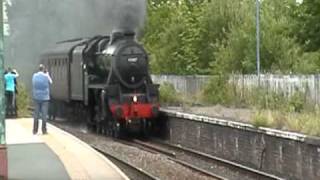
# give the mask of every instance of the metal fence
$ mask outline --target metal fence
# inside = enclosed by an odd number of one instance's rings
[[[286,96],[290,96],[297,92],[304,93],[307,100],[319,104],[320,102],[320,75],[280,75],[268,74],[264,74],[260,76],[260,87],[266,89],[266,90],[284,94]],[[185,95],[192,95],[200,92],[203,87],[207,84],[211,76],[187,76],[165,75],[153,75],[152,78],[156,83],[160,83],[166,82],[170,83],[174,86],[177,91]],[[239,91],[250,88],[258,86],[258,79],[257,75],[231,75],[228,82],[234,84]]]

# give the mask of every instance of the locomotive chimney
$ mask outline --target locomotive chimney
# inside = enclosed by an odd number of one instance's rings
[[[130,30],[125,30],[124,33],[124,37],[127,39],[134,39],[136,34],[134,31]]]
[[[110,44],[111,44],[118,40],[124,39],[129,40],[129,39],[133,40],[135,37],[135,32],[131,30],[114,30],[111,34]]]

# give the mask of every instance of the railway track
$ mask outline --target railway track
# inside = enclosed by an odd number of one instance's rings
[[[133,165],[111,154],[99,149],[99,148],[91,146],[93,147],[93,148],[102,154],[110,160],[126,173],[126,174],[130,179],[135,180],[158,180],[160,179],[156,177],[141,169],[136,167]]]
[[[176,145],[171,144],[158,140],[153,139],[147,142],[142,141],[134,139],[130,142],[146,149],[150,149],[150,151],[157,152],[164,155],[168,156],[169,159],[194,170],[198,172],[217,179],[240,179],[238,178],[244,179],[275,180],[283,179],[282,178],[251,168],[247,167],[243,165],[220,158],[216,157],[191,149],[186,148]]]
[[[211,179],[264,179],[282,179],[282,178],[251,168],[247,167],[243,165],[220,158],[216,157],[191,149],[185,148],[180,146],[167,143],[161,140],[155,139],[150,139],[150,141],[143,141],[135,139],[124,140],[114,139],[114,141],[131,146],[156,154],[162,154],[168,159],[172,161],[182,165],[197,174],[200,174]],[[111,160],[127,173],[128,171],[130,179],[159,179],[142,170],[104,151],[94,148],[96,149]]]
[[[61,123],[55,122],[54,124],[63,129],[71,133],[82,140],[87,143],[93,148],[109,159],[117,166],[131,179],[174,179],[202,179],[206,180],[217,179],[223,179],[209,173],[200,172],[202,171],[196,167],[180,161],[174,158],[175,154],[170,151],[164,149],[161,151],[157,146],[153,149],[149,146],[144,145],[136,143],[130,140],[116,139],[112,138],[108,138],[91,133],[85,133],[80,130],[79,132],[79,127],[74,127],[74,125],[66,123]],[[133,158],[133,154],[138,155],[134,152],[139,152],[138,158]],[[138,161],[143,161],[143,164],[148,164],[147,168]],[[127,159],[136,159],[137,163],[133,161]],[[150,159],[157,159],[154,163],[153,161]],[[115,146],[116,151],[112,150]],[[157,166],[151,165],[153,164],[157,164]],[[140,156],[145,153],[145,156]],[[124,149],[128,149],[124,151]],[[142,158],[146,160],[142,160]],[[160,162],[156,162],[158,160]]]
[[[223,177],[208,171],[204,170],[193,165],[187,162],[182,161],[176,158],[176,153],[173,151],[168,150],[152,144],[150,143],[141,141],[137,139],[125,140],[114,139],[116,141],[127,145],[136,147],[148,152],[161,154],[167,156],[168,159],[181,165],[199,174],[201,174],[210,178],[215,179],[222,180],[226,180],[226,178],[223,178]]]

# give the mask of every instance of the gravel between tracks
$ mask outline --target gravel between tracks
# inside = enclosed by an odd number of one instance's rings
[[[199,174],[187,168],[168,159],[166,156],[158,154],[154,154],[140,149],[135,147],[130,146],[114,141],[110,138],[86,132],[85,128],[76,127],[72,124],[68,123],[52,123],[62,129],[74,135],[88,144],[96,147],[107,152],[140,168],[161,179],[175,180],[186,179],[198,179],[205,180],[214,179],[207,176]]]

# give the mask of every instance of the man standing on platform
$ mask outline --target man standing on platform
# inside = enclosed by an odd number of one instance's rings
[[[43,134],[47,134],[46,124],[47,118],[50,95],[49,89],[52,82],[52,81],[47,71],[46,73],[44,65],[40,64],[39,68],[39,72],[35,73],[32,78],[32,88],[34,104],[34,109],[35,107],[34,113],[34,117],[33,134],[37,134],[40,115],[41,113],[42,125],[42,132]]]

